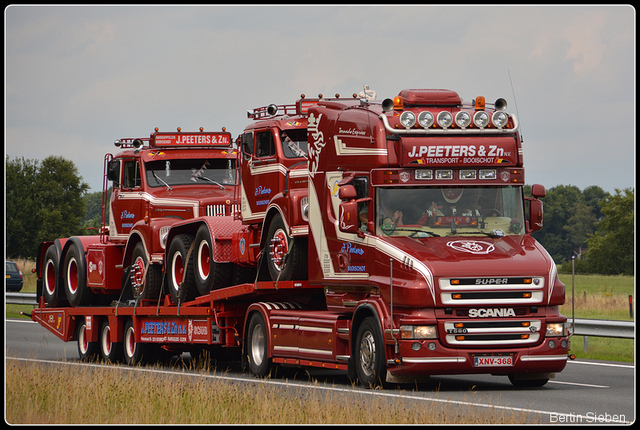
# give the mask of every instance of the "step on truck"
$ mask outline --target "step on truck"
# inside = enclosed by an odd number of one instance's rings
[[[206,214],[169,225],[165,251],[157,256],[165,283],[178,289],[176,294],[161,292],[159,301],[139,300],[94,307],[49,306],[43,298],[31,316],[66,341],[77,340],[81,357],[97,353],[111,360],[105,350],[118,350],[132,365],[167,351],[211,351],[212,355],[236,352],[253,375],[266,376],[274,365],[309,366],[343,370],[366,387],[413,380],[440,374],[505,374],[515,386],[542,386],[567,364],[569,345],[567,319],[558,312],[566,294],[551,257],[530,234],[542,227],[544,186],[533,185],[530,198],[524,195],[523,147],[516,116],[507,112],[504,98],[486,104],[483,96],[465,104],[456,92],[445,90],[402,90],[396,98],[377,101],[364,94],[350,98],[301,98],[293,105],[271,105],[249,111],[252,122],[237,139],[237,162],[241,180],[235,191],[240,211],[215,217]],[[194,288],[198,272],[215,271],[219,277],[196,297],[181,294]],[[229,251],[210,264],[196,250],[202,245]],[[209,231],[207,241],[195,238],[203,224]]]

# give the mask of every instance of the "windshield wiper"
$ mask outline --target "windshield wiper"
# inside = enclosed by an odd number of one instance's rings
[[[504,235],[494,234],[496,233],[490,232],[479,231],[467,232],[462,232],[452,231],[452,235],[459,234],[463,234],[461,235],[468,234],[472,235],[475,234],[482,234],[492,238],[504,237]]]
[[[225,190],[226,188],[221,184],[212,179],[205,176],[198,176],[196,175],[191,178],[192,180],[199,179],[205,180],[219,186],[221,190]]]
[[[167,191],[171,191],[172,189],[169,185],[156,174],[154,170],[151,171],[155,179],[159,182],[160,182],[166,186],[167,190]]]
[[[419,233],[423,233],[428,234],[432,237],[439,237],[441,236],[433,232],[417,229],[397,228],[396,227],[395,231],[402,231],[413,232],[407,237],[414,237]]]

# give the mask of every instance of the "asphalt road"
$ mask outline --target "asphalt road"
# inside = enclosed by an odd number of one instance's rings
[[[542,388],[522,389],[513,387],[506,376],[473,375],[433,376],[428,383],[403,389],[367,390],[354,387],[344,373],[319,370],[302,371],[296,370],[286,370],[281,378],[259,380],[241,371],[237,365],[232,364],[222,375],[213,373],[205,377],[224,379],[237,384],[260,383],[278,386],[293,393],[303,390],[317,390],[351,396],[380,396],[442,407],[449,411],[468,411],[471,407],[477,412],[502,410],[506,413],[521,413],[529,416],[532,423],[582,424],[631,423],[635,421],[635,368],[633,363],[621,363],[577,360],[569,361],[566,368]],[[27,320],[7,320],[5,328],[5,360],[20,359],[45,363],[65,361],[70,365],[86,365],[78,360],[77,344],[73,342],[65,343],[37,324]],[[152,371],[123,367],[123,371]],[[174,373],[184,374],[185,369],[181,368]],[[162,372],[172,373],[171,366]]]

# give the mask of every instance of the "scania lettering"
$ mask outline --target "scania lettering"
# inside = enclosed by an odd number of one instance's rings
[[[510,308],[508,309],[470,309],[468,315],[470,318],[474,318],[478,317],[480,318],[495,317],[507,317],[516,316],[515,311]]]
[[[135,363],[186,350],[197,356],[206,350],[214,357],[237,357],[252,374],[265,378],[276,365],[337,369],[368,387],[415,380],[442,374],[505,374],[515,386],[540,387],[565,368],[569,349],[567,319],[558,311],[566,296],[553,259],[530,233],[542,228],[544,187],[534,183],[530,197],[524,195],[524,150],[516,116],[508,112],[504,99],[489,104],[480,95],[467,104],[453,90],[407,90],[378,102],[366,91],[353,97],[301,97],[295,104],[262,106],[247,112],[250,122],[231,147],[217,149],[219,157],[202,155],[203,149],[185,145],[201,145],[204,141],[231,142],[227,135],[157,135],[167,146],[142,149],[139,144],[107,164],[115,188],[102,238],[80,248],[82,239],[68,239],[41,252],[39,280],[43,297],[31,317],[65,341],[76,340],[83,360],[98,353],[105,359]],[[119,296],[110,304],[69,300],[72,306],[44,298],[54,280],[77,279],[76,273],[89,273],[87,288]],[[138,293],[120,298],[131,284]],[[84,288],[72,281],[72,292]],[[183,186],[194,194],[180,195]],[[203,201],[218,195],[223,201]]]

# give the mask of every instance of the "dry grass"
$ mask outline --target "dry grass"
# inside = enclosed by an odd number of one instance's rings
[[[532,418],[526,413],[482,408],[460,407],[421,400],[417,408],[414,400],[365,395],[360,396],[333,391],[329,392],[296,387],[286,388],[259,383],[234,383],[202,375],[189,377],[164,373],[144,372],[113,367],[57,365],[6,360],[6,421],[11,424],[229,424],[426,424],[445,424],[530,423]]]

